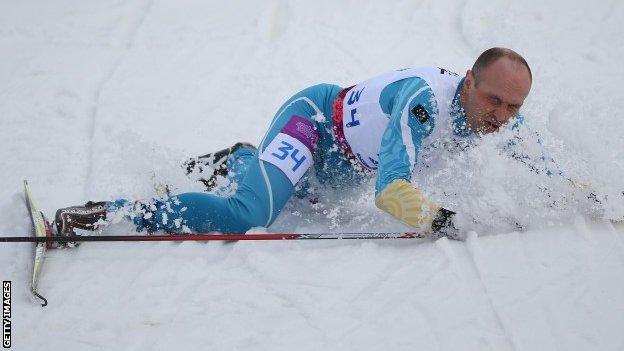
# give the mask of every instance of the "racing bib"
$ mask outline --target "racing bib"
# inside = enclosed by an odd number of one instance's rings
[[[389,115],[385,113],[380,104],[381,94],[387,86],[400,80],[413,77],[418,77],[424,80],[433,93],[439,112],[437,125],[441,125],[441,119],[447,119],[450,113],[449,109],[461,77],[447,70],[435,67],[418,67],[394,71],[375,77],[354,86],[346,93],[342,103],[342,119],[344,136],[353,154],[366,169],[377,170],[379,162],[379,152],[383,137],[390,119]]]
[[[298,182],[313,163],[313,158],[312,154],[316,147],[319,139],[318,132],[315,128],[314,123],[299,116],[293,115],[289,121],[265,149],[259,157],[262,160],[271,163],[280,169],[289,179],[294,186]]]

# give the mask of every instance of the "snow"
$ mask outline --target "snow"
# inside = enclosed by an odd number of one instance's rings
[[[5,165],[0,172],[0,235],[9,236],[31,233],[21,191],[21,180],[28,179],[42,209],[50,215],[59,207],[103,199],[151,197],[159,184],[168,184],[178,191],[202,189],[184,176],[178,164],[186,157],[204,154],[239,141],[259,142],[279,105],[296,91],[314,83],[327,82],[346,86],[391,69],[434,64],[463,74],[482,50],[497,45],[514,48],[525,56],[533,69],[533,89],[523,109],[527,126],[541,134],[543,145],[569,177],[592,186],[603,202],[598,206],[564,181],[536,175],[496,153],[503,136],[488,136],[475,148],[459,155],[448,155],[447,164],[422,180],[428,195],[478,220],[465,242],[441,240],[199,243],[85,243],[76,249],[49,251],[38,288],[50,303],[42,309],[28,292],[33,249],[31,244],[0,244],[0,279],[13,281],[13,350],[159,350],[204,348],[222,350],[409,350],[620,350],[624,348],[624,227],[606,220],[624,219],[624,143],[622,71],[624,5],[619,2],[468,0],[460,4],[454,1],[242,1],[38,1],[0,2],[0,157]],[[375,209],[371,184],[360,191],[338,194],[320,189],[320,203],[292,202],[271,230],[316,231],[405,230],[402,226]],[[128,232],[129,224],[111,227],[106,234]],[[553,198],[545,195],[536,185],[551,189]],[[518,233],[515,222],[526,228]]]

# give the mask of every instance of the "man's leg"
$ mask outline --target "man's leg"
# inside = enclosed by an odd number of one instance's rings
[[[189,179],[203,183],[207,191],[222,190],[218,188],[218,178],[223,177],[228,178],[231,183],[237,183],[246,171],[254,153],[257,154],[257,148],[249,143],[239,142],[230,147],[198,157],[192,157],[183,162],[182,167]]]
[[[131,217],[139,230],[146,229],[150,231],[163,230],[170,233],[203,232],[242,233],[255,226],[270,226],[293,193],[295,185],[307,170],[311,167],[319,136],[316,121],[331,118],[331,104],[340,87],[324,84],[308,88],[295,95],[282,106],[273,120],[269,130],[259,146],[258,154],[253,156],[250,162],[245,164],[248,170],[237,175],[238,187],[235,194],[229,197],[222,197],[205,193],[185,193],[163,199],[154,199],[147,201],[130,202],[126,200],[118,200],[107,204],[107,218],[121,214]]]
[[[286,176],[274,166],[269,164],[266,167],[266,173],[272,185],[270,191],[264,183],[264,178],[259,163],[264,162],[256,158],[257,162],[250,164],[247,173],[239,184],[236,193],[229,197],[223,197],[207,193],[184,193],[163,199],[153,199],[146,201],[131,202],[124,200],[118,200],[108,205],[108,217],[123,215],[131,218],[136,225],[138,231],[145,230],[150,232],[161,230],[170,233],[194,232],[199,233],[213,232],[232,233],[243,233],[255,226],[265,226],[273,220],[270,216],[270,199],[273,198],[274,206],[281,209],[290,197],[292,193],[292,185]]]

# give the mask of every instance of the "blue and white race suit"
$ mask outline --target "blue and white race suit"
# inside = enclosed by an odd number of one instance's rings
[[[332,84],[321,84],[304,89],[293,96],[278,110],[257,150],[242,147],[227,160],[232,180],[239,184],[234,195],[224,197],[209,193],[182,193],[168,198],[134,202],[122,199],[108,203],[109,213],[130,207],[135,209],[132,219],[139,230],[146,229],[150,231],[163,230],[170,233],[197,232],[243,233],[255,226],[270,226],[291,197],[301,186],[307,177],[315,177],[322,183],[333,187],[356,186],[368,177],[376,177],[376,192],[380,193],[397,178],[410,182],[414,170],[421,162],[436,157],[436,143],[448,140],[472,138],[475,134],[468,129],[459,96],[464,81],[456,74],[435,66],[404,69],[386,73],[345,89]]]

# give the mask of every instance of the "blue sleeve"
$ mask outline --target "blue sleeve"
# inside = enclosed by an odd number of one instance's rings
[[[382,138],[379,155],[379,165],[376,184],[376,193],[383,191],[388,184],[397,179],[403,179],[410,181],[411,177],[423,139],[429,135],[435,126],[434,119],[438,112],[438,108],[431,89],[423,79],[415,78],[402,88],[395,98],[388,125]]]
[[[532,171],[538,174],[544,173],[549,176],[555,175],[564,176],[563,172],[552,156],[550,156],[544,147],[541,137],[538,132],[526,130],[527,127],[523,126],[524,120],[523,115],[519,115],[515,119],[514,123],[510,125],[510,129],[514,132],[512,138],[508,140],[503,149],[508,156],[522,163]],[[529,151],[531,145],[535,146],[538,150]]]
[[[514,119],[512,124],[511,122],[510,126],[511,130],[517,131],[524,123],[524,116],[520,115],[517,115]]]

